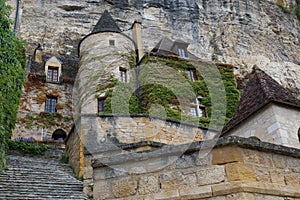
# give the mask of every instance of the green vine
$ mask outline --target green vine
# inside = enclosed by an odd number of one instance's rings
[[[8,141],[11,136],[11,132],[15,125],[19,103],[20,98],[22,93],[21,89],[24,83],[26,58],[24,46],[24,42],[14,36],[13,32],[11,30],[12,20],[8,17],[10,16],[11,8],[7,5],[6,0],[0,0],[0,103],[1,101],[0,108],[0,172],[4,165],[4,157],[5,151],[8,146]]]

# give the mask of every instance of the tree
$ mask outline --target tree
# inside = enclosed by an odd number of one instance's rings
[[[9,17],[11,10],[11,8],[7,5],[6,0],[0,0],[0,170],[3,168],[5,151],[7,148],[7,141],[11,138],[11,133],[15,125],[19,103],[20,98],[22,93],[22,87],[24,83],[26,59],[24,45],[23,41],[15,37],[11,29],[12,21]]]

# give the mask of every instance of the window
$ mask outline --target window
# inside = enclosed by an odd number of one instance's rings
[[[98,113],[105,111],[104,110],[104,104],[105,98],[98,98]]]
[[[46,99],[45,108],[45,112],[50,113],[54,113],[56,112],[57,98],[55,97],[47,97]]]
[[[206,115],[205,106],[201,105],[201,102],[202,98],[200,95],[199,97],[191,101],[190,110],[190,114],[193,116],[202,117],[206,117]]]
[[[120,81],[123,82],[127,82],[127,70],[123,68],[119,68],[120,74]]]
[[[58,82],[58,68],[56,67],[51,67],[49,66],[48,68],[47,81],[54,82]]]
[[[109,46],[115,46],[115,40],[109,40]]]
[[[179,57],[183,58],[187,58],[186,52],[185,49],[179,48],[178,49],[178,53]]]
[[[194,69],[190,69],[187,71],[186,72],[190,81],[194,81],[198,79],[197,78],[196,71]]]
[[[198,116],[197,112],[197,108],[195,107],[191,107],[190,110],[190,114],[193,116]]]

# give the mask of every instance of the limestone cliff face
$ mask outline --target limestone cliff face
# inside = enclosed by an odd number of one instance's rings
[[[230,63],[236,65],[236,73],[243,77],[255,64],[260,67],[282,84],[300,95],[300,23],[295,14],[276,5],[276,0],[221,0],[102,0],[53,0],[49,1],[41,0],[23,0],[19,31],[19,35],[28,41],[27,54],[32,55],[39,42],[43,44],[45,53],[57,55],[67,60],[77,60],[77,47],[80,39],[91,31],[106,8],[117,21],[122,30],[131,35],[130,29],[134,20],[141,20],[143,25],[143,34],[144,46],[147,51],[151,50],[164,35],[172,39],[181,39],[190,43],[189,50],[201,59]],[[284,5],[291,10],[298,4],[300,0],[283,0]]]

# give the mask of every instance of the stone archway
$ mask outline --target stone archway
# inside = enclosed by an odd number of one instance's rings
[[[52,135],[52,139],[57,140],[61,138],[64,140],[65,139],[67,135],[65,131],[61,129],[58,129],[54,131]]]

